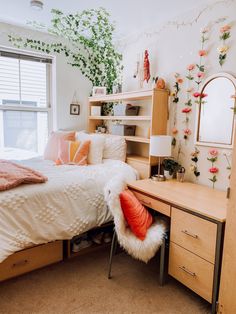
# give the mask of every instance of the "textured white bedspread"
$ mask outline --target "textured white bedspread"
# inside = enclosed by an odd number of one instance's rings
[[[120,161],[108,160],[102,164],[79,167],[66,165],[62,166],[54,166],[53,162],[36,158],[26,161],[22,161],[21,164],[32,168],[39,171],[48,177],[48,182],[40,184],[23,185],[8,191],[0,192],[0,263],[14,252],[33,245],[45,243],[55,240],[72,238],[72,237],[110,220],[111,216],[104,199],[104,187],[110,182],[114,180],[121,180],[121,175],[127,182],[136,179],[136,172],[128,165]]]

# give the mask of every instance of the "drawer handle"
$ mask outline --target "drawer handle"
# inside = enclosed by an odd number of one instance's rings
[[[194,234],[191,233],[186,230],[182,230],[181,232],[187,235],[196,239],[198,238],[198,235]]]
[[[192,272],[189,270],[184,266],[179,266],[179,268],[185,272],[193,277],[197,276],[196,275],[196,273]]]
[[[28,263],[28,260],[23,260],[12,264],[13,269],[15,267],[23,266]]]
[[[153,204],[151,202],[143,201],[145,200],[140,200],[142,203],[148,206],[151,206]]]

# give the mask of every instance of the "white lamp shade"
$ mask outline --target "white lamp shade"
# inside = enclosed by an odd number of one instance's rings
[[[163,135],[155,135],[150,137],[150,154],[151,156],[166,157],[171,156],[171,146],[172,138],[171,136]]]

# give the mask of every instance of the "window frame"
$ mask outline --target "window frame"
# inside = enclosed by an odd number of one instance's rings
[[[55,74],[55,65],[56,57],[51,55],[40,53],[13,48],[6,47],[0,45],[0,51],[7,54],[8,53],[21,56],[26,56],[20,59],[25,60],[34,61],[35,58],[40,59],[47,60],[50,62],[43,62],[46,63],[46,107],[40,107],[20,105],[0,105],[0,110],[3,114],[4,111],[14,111],[35,112],[43,112],[47,113],[48,121],[48,136],[55,127],[54,125],[55,117],[54,119],[55,112],[53,104],[53,101],[55,97],[55,81],[53,78]],[[4,147],[4,133],[0,137],[0,147]],[[21,92],[20,94],[20,103],[21,101]],[[16,59],[21,60],[17,58],[17,56]],[[0,55],[1,57],[1,52]]]

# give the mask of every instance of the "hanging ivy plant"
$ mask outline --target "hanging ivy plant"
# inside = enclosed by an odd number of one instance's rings
[[[86,10],[79,13],[65,15],[63,12],[54,9],[51,11],[52,15],[51,26],[48,30],[50,34],[56,35],[61,40],[56,42],[50,43],[44,42],[36,39],[30,38],[15,37],[11,35],[8,36],[10,42],[15,46],[19,48],[29,48],[46,53],[55,53],[64,54],[68,60],[69,64],[80,69],[81,73],[91,81],[94,86],[106,86],[109,93],[112,92],[112,86],[120,82],[120,78],[122,67],[121,63],[122,59],[122,55],[118,53],[113,43],[113,34],[115,29],[114,25],[110,20],[110,14],[103,8]]]

